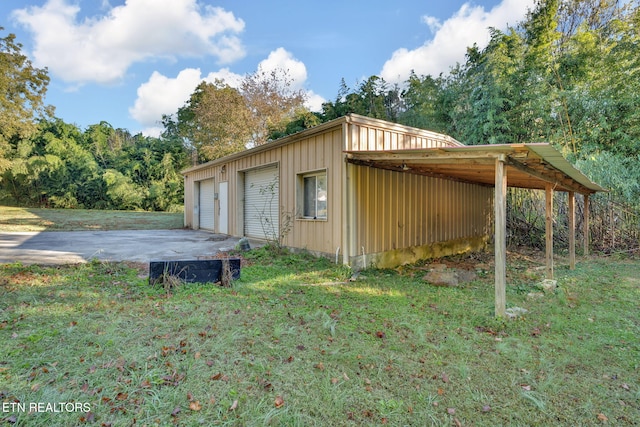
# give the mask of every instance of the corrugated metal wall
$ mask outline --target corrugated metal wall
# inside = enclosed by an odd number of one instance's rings
[[[358,253],[350,255],[360,255],[363,247],[366,254],[373,254],[397,249],[449,241],[462,238],[488,235],[492,210],[493,189],[489,187],[405,173],[359,166],[352,168],[355,188],[354,213],[357,223],[357,239],[354,245]]]
[[[277,163],[280,173],[280,204],[282,211],[294,216],[284,242],[286,246],[329,254],[333,254],[347,242],[351,256],[360,255],[362,248],[369,254],[468,237],[486,236],[489,231],[493,193],[492,188],[399,172],[349,165],[351,181],[346,185],[344,151],[365,151],[419,149],[462,145],[453,139],[446,136],[362,117],[346,117],[276,142],[187,171],[185,177],[185,225],[190,228],[193,223],[193,208],[194,182],[215,177],[216,191],[220,182],[229,182],[229,233],[236,236],[243,235],[243,184],[244,170]],[[297,185],[299,173],[327,170],[328,215],[326,220],[313,220],[297,218]],[[355,221],[352,225],[344,226],[348,219]],[[343,209],[343,201],[353,211]],[[352,189],[354,194],[345,193],[343,189]]]
[[[280,197],[279,204],[283,213],[292,215],[291,229],[286,235],[284,244],[291,247],[303,248],[313,251],[333,254],[341,243],[342,206],[341,199],[343,169],[342,136],[342,128],[339,124],[321,133],[315,134],[288,144],[275,144],[273,149],[264,148],[255,153],[247,152],[246,156],[233,159],[226,163],[218,161],[187,173],[185,177],[185,225],[190,228],[193,223],[193,183],[214,176],[217,184],[226,180],[229,184],[229,233],[236,236],[243,236],[243,174],[245,170],[277,163],[280,173]],[[327,220],[296,219],[296,184],[298,174],[318,170],[327,170],[328,211]],[[286,225],[281,217],[281,226]]]
[[[345,148],[348,151],[389,151],[433,148],[447,146],[461,146],[462,144],[456,141],[451,137],[433,132],[408,127],[371,119],[361,118],[350,123],[350,127],[348,139]]]

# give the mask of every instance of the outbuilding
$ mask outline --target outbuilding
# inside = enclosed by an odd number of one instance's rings
[[[575,204],[574,193],[588,195],[603,190],[571,165],[549,144],[523,144],[467,146],[446,135],[366,117],[350,114],[307,130],[185,170],[185,227],[238,236],[275,241],[287,247],[332,257],[355,268],[371,266],[391,267],[424,259],[484,249],[493,235],[496,248],[496,270],[504,261],[505,230],[506,186],[541,189],[550,194],[554,191],[566,191]]]

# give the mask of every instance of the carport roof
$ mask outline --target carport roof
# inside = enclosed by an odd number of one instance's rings
[[[560,152],[547,143],[533,143],[529,144],[504,144],[446,147],[412,150],[372,151],[345,151],[350,163],[385,169],[488,185],[493,186],[495,182],[496,159],[503,159],[507,167],[507,186],[514,187],[536,189],[544,189],[549,184],[553,185],[555,191],[571,191],[583,194],[589,194],[606,190],[592,181],[569,163]]]

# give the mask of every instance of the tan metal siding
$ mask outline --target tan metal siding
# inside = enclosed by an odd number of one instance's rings
[[[194,224],[193,211],[195,202],[194,197],[198,196],[195,190],[195,182],[213,178],[215,177],[215,171],[212,169],[207,169],[194,172],[184,177],[184,188],[185,210],[184,214],[185,220],[185,226],[191,228]]]
[[[288,246],[307,249],[311,251],[332,254],[341,244],[342,213],[341,190],[341,181],[343,176],[342,127],[336,126],[325,131],[284,145],[275,145],[273,149],[268,149],[252,154],[232,159],[227,163],[218,163],[188,172],[185,178],[185,226],[193,226],[193,185],[195,181],[215,176],[216,182],[229,181],[229,234],[241,237],[243,230],[243,198],[242,172],[246,170],[278,162],[280,173],[279,205],[284,212],[296,215],[296,184],[298,174],[320,170],[327,170],[328,202],[328,220],[313,220],[293,219],[292,226],[283,243]],[[224,165],[225,173],[221,172]]]
[[[229,208],[228,227],[230,235],[241,236],[243,232],[244,171],[254,168],[277,163],[280,171],[280,186],[279,205],[284,212],[296,214],[298,174],[323,170],[327,171],[328,213],[326,220],[294,219],[283,243],[288,246],[334,255],[338,248],[349,255],[374,254],[401,248],[420,246],[447,240],[486,235],[491,213],[492,188],[349,164],[350,181],[346,182],[344,150],[405,150],[459,145],[456,141],[438,134],[362,118],[356,120],[344,120],[307,132],[189,170],[185,176],[185,224],[190,227],[193,223],[194,182],[214,177],[216,183],[225,181],[229,183],[228,204]],[[345,226],[345,218],[353,219],[353,229]],[[343,210],[343,202],[354,209]]]
[[[396,130],[390,130],[386,129],[381,125],[378,126],[371,124],[350,123],[349,139],[345,146],[347,151],[383,151],[434,148],[441,147],[458,146],[458,143],[453,142],[449,137],[425,130],[412,129],[412,133],[405,133],[402,129]]]
[[[354,174],[356,194],[355,198],[357,225],[357,241],[354,246],[357,250],[352,256],[361,255],[363,249],[367,255],[402,248],[449,241],[467,237],[479,237],[487,234],[487,219],[491,214],[492,188],[478,185],[360,166],[354,166]]]

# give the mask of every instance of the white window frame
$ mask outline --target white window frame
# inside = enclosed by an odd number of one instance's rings
[[[327,169],[317,170],[297,174],[297,210],[298,212],[297,219],[310,220],[326,221],[328,218],[328,176]],[[315,205],[313,209],[315,215],[305,215],[305,193],[306,178],[316,177],[315,199],[314,197]],[[318,188],[317,183],[318,182],[317,177],[324,177],[325,188]],[[323,201],[325,205],[324,209],[324,216],[318,209],[318,201]],[[322,191],[325,194],[321,194]]]

